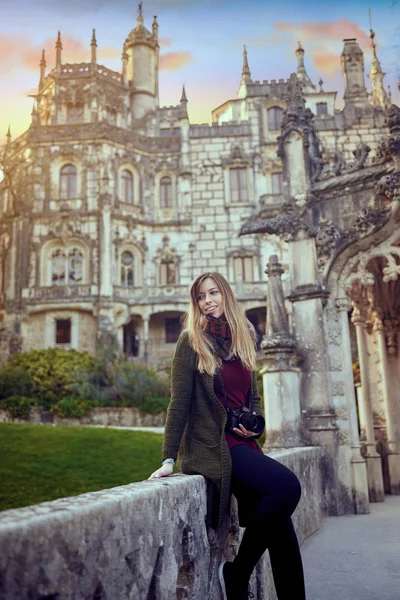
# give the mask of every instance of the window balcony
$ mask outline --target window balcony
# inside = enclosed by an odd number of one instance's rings
[[[22,296],[26,303],[46,302],[50,302],[62,300],[74,301],[76,299],[80,299],[85,298],[90,299],[97,291],[97,286],[92,286],[88,284],[86,285],[68,285],[52,286],[28,288],[24,288],[22,291]]]

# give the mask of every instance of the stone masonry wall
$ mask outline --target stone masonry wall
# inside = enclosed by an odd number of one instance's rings
[[[227,519],[219,539],[212,530],[207,530],[205,522],[207,508],[206,483],[203,477],[179,475],[167,479],[146,481],[20,509],[0,513],[0,600],[159,600],[219,600],[218,566],[222,555],[230,560],[236,552],[241,533],[237,520],[236,506],[233,501],[231,522]],[[296,472],[302,482],[303,492],[301,501],[294,515],[294,522],[301,543],[320,527],[322,511],[321,468],[323,449],[314,447],[285,450],[271,455]],[[253,576],[252,585],[255,600],[276,600],[267,558],[266,556],[258,565]]]

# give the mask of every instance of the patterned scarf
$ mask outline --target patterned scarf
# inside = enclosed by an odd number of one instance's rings
[[[221,358],[226,361],[230,361],[235,359],[232,352],[232,337],[229,325],[224,316],[217,318],[211,315],[206,315],[207,323],[205,329],[206,335],[212,346],[215,353]]]

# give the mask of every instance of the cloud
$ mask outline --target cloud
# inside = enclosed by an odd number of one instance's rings
[[[160,59],[159,66],[160,70],[169,71],[177,71],[184,67],[188,63],[193,62],[194,58],[190,51],[180,51],[178,52],[170,52],[160,55]]]
[[[342,42],[343,39],[350,38],[356,38],[361,47],[366,50],[369,46],[370,42],[368,34],[355,23],[346,19],[339,19],[339,20],[321,23],[310,21],[302,23],[278,22],[274,24],[274,29],[278,32],[287,32],[302,41],[302,44],[309,41],[325,41]]]
[[[163,48],[170,47],[172,43],[172,40],[168,38],[159,38],[158,41],[160,47]]]
[[[0,73],[5,74],[10,72],[16,68],[20,68],[34,71],[38,71],[42,53],[42,49],[45,49],[45,55],[47,66],[47,71],[51,70],[55,64],[55,37],[45,39],[41,45],[33,44],[26,36],[10,36],[6,34],[0,34]],[[90,40],[87,44],[72,36],[62,35],[62,63],[77,63],[90,61]],[[101,59],[114,58],[121,55],[121,48],[116,48],[109,46],[99,46],[97,50],[97,56]]]
[[[332,52],[326,51],[320,48],[315,48],[311,53],[314,63],[316,67],[319,72],[332,77],[336,75],[341,69],[340,55],[336,52]]]

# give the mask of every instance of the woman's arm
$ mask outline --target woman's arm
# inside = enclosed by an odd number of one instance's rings
[[[162,459],[171,458],[176,460],[185,426],[188,418],[196,368],[195,354],[189,343],[188,334],[184,331],[178,340],[174,355],[172,362],[171,377],[171,397],[168,409],[164,435]]]

